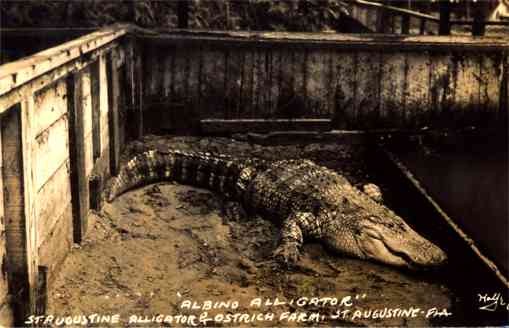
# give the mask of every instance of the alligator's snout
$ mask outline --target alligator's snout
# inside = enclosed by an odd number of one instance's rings
[[[377,261],[393,265],[415,269],[424,269],[444,265],[447,261],[447,256],[443,250],[417,233],[398,217],[387,220],[371,217],[362,224],[361,232],[357,241],[361,251],[366,258],[370,258]]]

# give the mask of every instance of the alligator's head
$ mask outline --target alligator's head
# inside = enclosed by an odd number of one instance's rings
[[[327,244],[337,251],[365,259],[369,259],[388,264],[413,269],[424,269],[438,266],[446,262],[447,256],[440,248],[421,236],[405,223],[404,220],[382,205],[377,204],[369,207],[381,207],[374,211],[368,211],[361,209],[357,212],[349,214],[343,214],[341,219],[331,221],[337,227],[331,227],[330,231],[325,238]]]

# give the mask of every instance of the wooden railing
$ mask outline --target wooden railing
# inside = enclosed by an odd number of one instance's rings
[[[440,1],[440,15],[436,16],[430,15],[415,11],[371,1],[359,0],[349,0],[350,14],[353,18],[359,21],[374,32],[381,33],[412,34],[420,34],[447,35],[451,34],[451,27],[454,25],[467,25],[472,26],[472,34],[478,36],[484,34],[485,26],[509,26],[509,22],[505,21],[485,21],[480,15],[475,15],[473,20],[450,20],[450,14],[451,14],[449,1]]]
[[[350,14],[353,18],[358,20],[369,28],[378,33],[389,33],[412,34],[434,34],[438,27],[439,19],[434,16],[406,9],[370,1],[358,0],[347,1],[350,7]]]
[[[104,177],[115,171],[118,165],[120,151],[127,138],[123,116],[130,115],[134,108],[139,109],[139,90],[136,86],[141,63],[128,25],[115,25],[13,62],[0,66],[0,132],[4,137],[0,143],[0,152],[4,158],[22,159],[8,164],[4,160],[1,180],[10,183],[5,189],[0,189],[0,208],[16,208],[11,197],[3,197],[2,191],[21,195],[17,201],[22,204],[24,210],[11,213],[8,220],[2,220],[1,230],[5,230],[5,238],[0,236],[0,255],[9,259],[7,274],[7,279],[0,279],[0,305],[5,303],[0,314],[0,326],[22,326],[27,314],[44,311],[44,291],[47,279],[53,279],[55,272],[73,243],[80,243],[86,231],[88,211],[93,203],[89,200],[98,190],[92,190],[97,184],[97,176]],[[12,302],[8,302],[7,290],[19,292],[11,296]],[[20,172],[14,175],[8,170]]]

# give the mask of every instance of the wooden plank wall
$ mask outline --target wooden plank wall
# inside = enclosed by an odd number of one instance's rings
[[[82,123],[81,144],[83,148],[85,189],[80,194],[85,215],[88,215],[90,201],[87,181],[92,178],[104,181],[110,174],[110,130],[109,126],[110,104],[117,104],[116,112],[124,103],[121,77],[125,75],[125,53],[121,40],[108,44],[97,44],[103,47],[94,51],[87,46],[92,53],[58,67],[48,73],[33,78],[0,96],[0,123],[12,109],[20,116],[19,132],[20,142],[18,151],[22,156],[22,178],[24,217],[18,222],[24,226],[18,231],[26,241],[26,246],[21,252],[24,257],[14,263],[27,277],[28,293],[22,299],[25,313],[34,314],[36,298],[41,278],[45,279],[41,284],[50,288],[60,265],[74,243],[81,241],[74,238],[73,213],[72,198],[76,197],[72,190],[70,128],[69,108],[73,108]],[[8,295],[10,286],[3,270],[11,265],[7,259],[12,249],[6,246],[7,238],[18,238],[13,234],[4,233],[10,216],[4,217],[3,182],[9,176],[4,174],[0,179],[0,259],[2,263],[0,274],[0,327],[23,323],[13,312],[12,296]],[[79,226],[81,237],[86,234],[86,220]],[[123,137],[127,133],[121,129],[127,125],[119,122],[118,134]],[[108,63],[110,59],[115,73],[108,76]],[[119,153],[124,142],[121,140],[115,144]],[[140,79],[137,73],[132,73],[133,78]],[[116,85],[116,93],[112,92],[112,85]],[[0,157],[0,167],[6,164]],[[23,64],[15,62],[8,67]],[[43,275],[38,274],[38,270],[44,270]],[[72,46],[81,44],[77,40]],[[11,133],[9,129],[0,133]],[[0,155],[2,150],[0,137]],[[87,42],[91,37],[84,37]],[[112,102],[111,97],[118,98]],[[67,52],[73,54],[73,49]]]
[[[223,40],[202,42],[197,39],[189,41],[161,36],[160,38],[146,38],[144,45],[144,104],[147,132],[173,130],[193,126],[184,118],[223,118],[227,119],[248,118],[333,118],[335,129],[411,128],[434,127],[456,127],[468,125],[486,125],[501,121],[507,110],[501,89],[508,52],[498,47],[447,47],[443,45],[400,48],[398,42],[393,46],[368,45],[356,47],[326,43],[320,48],[316,43],[303,41],[296,43],[273,41],[269,44],[243,40],[237,44]]]
[[[35,207],[38,224],[38,234],[37,238],[40,264],[48,267],[48,275],[50,282],[56,269],[73,243],[70,169],[67,97],[68,93],[65,79],[61,79],[35,94],[35,138],[32,149],[34,182],[36,193]],[[83,123],[83,135],[85,175],[88,179],[92,174],[107,175],[109,155],[108,114],[108,85],[106,81],[106,70],[105,57],[100,57],[96,63],[74,74],[81,80],[81,112]],[[93,155],[92,74],[97,74],[100,81],[97,91],[100,122],[100,129],[96,131],[101,140],[101,149],[97,152],[101,155],[95,159]],[[93,71],[96,64],[98,69]]]

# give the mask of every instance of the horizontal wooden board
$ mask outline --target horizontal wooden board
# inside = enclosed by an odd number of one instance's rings
[[[37,119],[34,120],[33,132],[31,133],[35,136],[39,135],[44,130],[48,128],[63,115],[67,112],[67,95],[66,84],[64,80],[59,80],[36,93],[34,96],[34,115]]]
[[[39,250],[39,264],[48,268],[48,283],[51,284],[55,277],[55,273],[58,272],[58,267],[65,258],[71,247],[72,243],[72,208],[71,204],[68,204],[67,208],[58,219],[53,229],[49,232],[44,240],[42,240]]]
[[[68,139],[68,124],[67,117],[64,116],[52,125],[51,128],[46,130],[35,139],[32,150],[34,183],[34,187],[36,191],[40,190],[44,184],[48,181],[62,164],[65,161],[69,158]]]
[[[35,206],[36,219],[38,222],[38,234],[37,238],[39,247],[41,242],[45,239],[65,210],[70,203],[71,199],[71,191],[69,169],[69,161],[67,160],[60,166],[50,180],[46,182],[46,183],[36,195]]]

